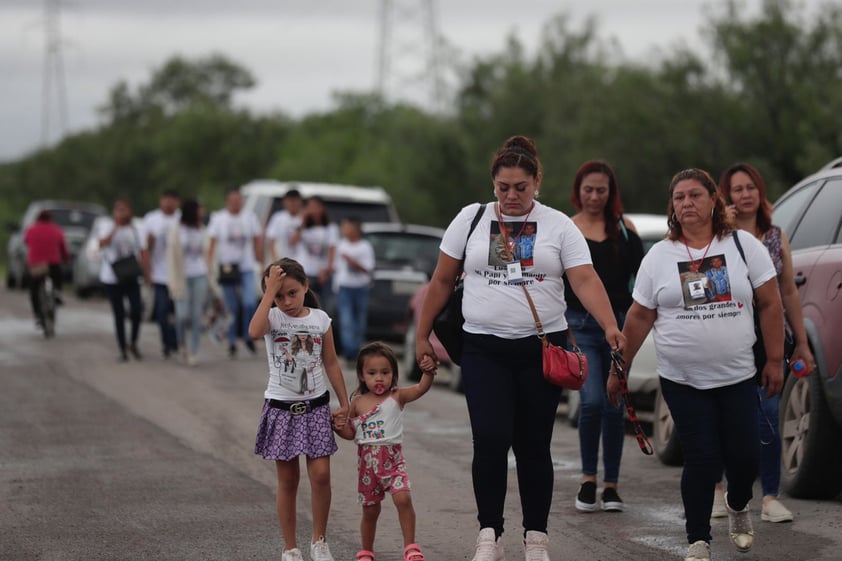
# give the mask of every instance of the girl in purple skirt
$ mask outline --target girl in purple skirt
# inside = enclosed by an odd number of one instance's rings
[[[335,350],[330,317],[318,307],[318,300],[309,289],[306,275],[298,262],[285,258],[271,264],[265,271],[261,283],[264,295],[249,325],[249,336],[253,339],[264,338],[268,361],[269,377],[254,453],[275,461],[278,480],[277,510],[285,545],[281,561],[304,561],[296,540],[296,496],[300,474],[298,457],[305,454],[311,490],[313,536],[310,546],[310,559],[314,561],[333,561],[325,536],[331,498],[330,457],[338,449],[331,426],[342,427],[347,422],[349,403],[341,369]],[[334,389],[340,407],[331,413],[326,378]]]

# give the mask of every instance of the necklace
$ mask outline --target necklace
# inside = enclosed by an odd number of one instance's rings
[[[516,241],[523,233],[527,224],[528,219],[534,207],[534,201],[528,210],[520,229],[510,243],[508,239],[508,230],[503,220],[501,212],[498,203],[495,208],[501,230],[504,237],[504,242],[509,253],[510,259],[513,254]]]
[[[689,260],[689,268],[693,273],[698,273],[701,266],[711,246],[714,236],[708,243],[701,258],[696,262],[692,257],[689,246],[686,241],[684,237],[681,238],[685,246],[688,256]]]

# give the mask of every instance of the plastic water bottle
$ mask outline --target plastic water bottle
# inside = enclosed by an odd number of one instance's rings
[[[797,377],[802,377],[807,375],[807,370],[805,362],[800,359],[791,363],[790,366],[791,372]]]

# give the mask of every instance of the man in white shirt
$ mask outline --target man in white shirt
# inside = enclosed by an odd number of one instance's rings
[[[297,228],[301,226],[302,218],[301,213],[304,201],[299,191],[295,189],[291,189],[284,194],[282,199],[283,209],[273,214],[267,226],[265,236],[269,243],[270,256],[273,262],[282,257],[294,257],[294,246],[291,242],[290,238]]]
[[[168,271],[166,256],[166,247],[168,234],[173,225],[179,222],[180,215],[178,194],[172,190],[164,190],[159,199],[159,208],[146,214],[143,220],[143,228],[146,233],[149,259],[149,265],[146,271],[146,282],[152,286],[154,293],[154,316],[160,330],[163,357],[167,358],[172,354],[176,353],[178,349],[175,327],[173,322],[174,306],[167,287]]]
[[[336,250],[336,280],[338,288],[337,307],[341,339],[341,354],[345,359],[354,362],[365,338],[367,327],[367,316],[369,292],[375,261],[375,254],[370,242],[362,238],[361,221],[357,218],[342,219],[341,230],[343,238],[339,243]]]
[[[229,355],[232,359],[237,354],[236,339],[242,335],[249,352],[256,353],[254,342],[248,336],[246,331],[257,304],[255,273],[255,264],[263,262],[263,245],[261,229],[254,213],[242,211],[243,197],[238,189],[230,189],[226,195],[226,207],[212,215],[208,228],[209,243],[207,257],[209,271],[213,271],[215,256],[217,263],[218,281],[222,289],[225,306],[235,319],[228,332]]]

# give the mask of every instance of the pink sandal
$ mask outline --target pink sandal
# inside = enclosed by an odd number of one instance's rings
[[[374,553],[370,551],[364,550],[360,550],[356,555],[356,561],[375,561]]]
[[[425,561],[425,558],[423,554],[419,545],[415,544],[409,544],[404,550],[404,561]]]

